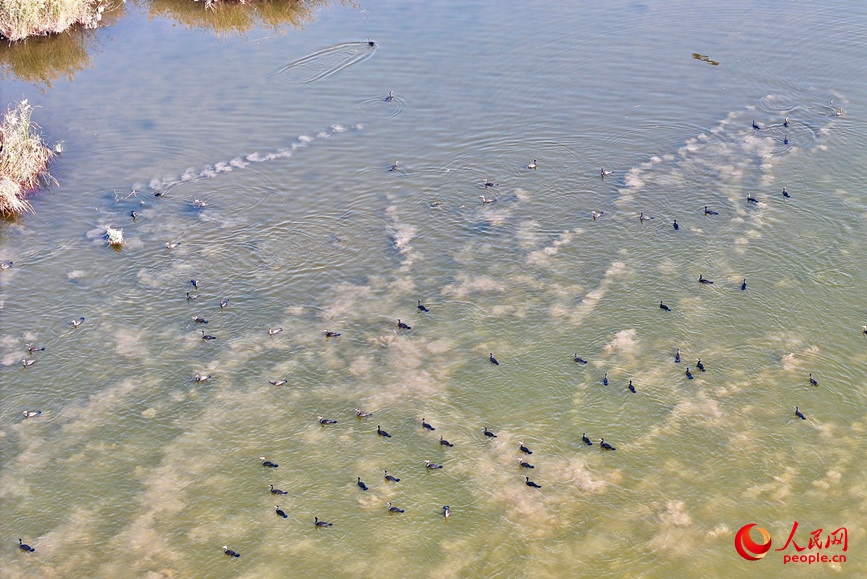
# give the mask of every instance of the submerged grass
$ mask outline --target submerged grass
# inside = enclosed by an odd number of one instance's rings
[[[30,36],[60,33],[77,24],[90,28],[97,27],[110,0],[1,0],[0,5],[0,35],[11,42],[19,41]]]
[[[41,136],[35,132],[36,127],[31,121],[32,106],[25,99],[15,107],[7,110],[0,125],[0,216],[16,215],[33,209],[26,198],[28,192],[34,189],[41,183],[47,183],[52,179],[47,171],[48,163],[55,154],[42,140]]]

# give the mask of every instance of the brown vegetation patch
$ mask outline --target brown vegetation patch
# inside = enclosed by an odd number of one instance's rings
[[[35,132],[36,127],[31,121],[32,106],[25,99],[15,107],[7,110],[0,125],[0,215],[14,215],[33,210],[25,196],[40,184],[49,182],[51,178],[47,171],[48,164],[55,153],[44,144],[40,135]]]

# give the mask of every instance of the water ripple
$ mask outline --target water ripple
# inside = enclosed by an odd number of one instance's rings
[[[376,52],[377,46],[373,41],[342,43],[320,50],[286,65],[271,76],[279,76],[291,83],[302,84],[314,82],[332,75],[348,67],[368,59]]]

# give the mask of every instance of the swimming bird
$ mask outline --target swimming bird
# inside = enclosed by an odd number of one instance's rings
[[[326,339],[334,337],[338,337],[341,336],[341,333],[333,331],[327,329],[323,331],[326,338]]]
[[[583,358],[578,356],[576,351],[573,355],[573,359],[576,363],[583,364],[588,364],[587,360],[583,359]]]
[[[177,247],[181,244],[181,241],[175,241],[177,240],[173,241],[170,241],[165,243],[167,250],[171,250]]]
[[[705,206],[704,209],[704,214],[707,215],[718,215],[718,213],[719,212],[708,209],[708,206]]]
[[[685,373],[686,377],[691,380],[693,379],[693,376],[688,367],[687,366]]]
[[[791,198],[791,196],[788,192],[785,186],[782,190],[782,196],[783,194],[784,198]]]
[[[704,372],[705,370],[705,368],[700,358],[697,361],[696,366],[700,371]]]
[[[752,197],[750,193],[748,193],[747,200],[748,203],[758,204],[758,200],[756,198]]]
[[[390,438],[392,437],[389,433],[381,429],[381,428],[378,424],[377,429],[377,433],[378,435],[383,437]]]
[[[486,178],[483,184],[485,188],[492,187],[496,187],[500,184],[494,182],[489,179]]]
[[[537,169],[537,162],[535,158],[532,163],[528,164],[527,168],[533,170]]]
[[[195,290],[197,291],[201,288],[199,288],[199,283],[197,280],[193,279],[191,279],[190,282]]]
[[[609,384],[608,373],[606,372],[603,377],[603,385],[607,386]]]
[[[814,379],[811,373],[809,375],[809,380],[812,386],[818,386],[818,382]]]
[[[806,419],[803,413],[800,411],[798,406],[795,406],[795,415],[803,420],[805,420]]]
[[[538,484],[530,480],[528,476],[525,476],[525,484],[530,487],[535,488],[542,489],[541,485]]]
[[[288,494],[287,492],[280,489],[274,488],[273,484],[269,484],[269,487],[271,494],[279,495],[283,495]]]
[[[593,220],[597,220],[600,217],[604,215],[604,211],[596,211],[594,210],[590,212],[593,219]]]
[[[228,299],[224,299],[220,301],[219,306],[222,310],[223,309],[228,306],[230,300]]]
[[[4,262],[0,263],[0,270],[6,270],[10,269],[13,265],[14,261],[7,261],[9,262]]]
[[[26,368],[36,363],[36,359],[22,359],[22,364],[23,368]]]
[[[391,475],[389,475],[387,470],[384,470],[384,479],[393,482],[400,482],[400,478],[395,477]]]
[[[34,552],[36,549],[27,544],[23,543],[22,539],[19,538],[19,549],[26,552]]]
[[[357,417],[362,418],[369,417],[373,415],[373,413],[363,411],[358,408],[354,408]]]
[[[455,445],[446,440],[441,436],[440,435],[439,444],[448,447],[452,447]]]
[[[582,441],[588,446],[592,446],[593,444],[591,440],[586,436],[586,433],[582,433]]]
[[[449,518],[450,514],[450,508],[448,505],[444,505],[446,506],[443,506],[443,515],[445,518]]]
[[[789,117],[785,117],[783,124],[784,127],[788,127],[789,125]]]
[[[674,230],[679,230],[679,225],[675,219],[673,222],[673,226]]]
[[[268,333],[270,337],[277,334],[283,331],[283,327],[273,327],[268,329]]]
[[[321,521],[317,518],[319,517],[314,517],[314,523],[316,527],[330,527],[334,525],[331,522]]]
[[[240,554],[233,550],[229,549],[227,545],[225,545],[221,548],[223,549],[225,554],[232,557],[240,557]]]
[[[604,441],[604,438],[600,438],[600,447],[604,450],[609,450],[613,451],[617,449]]]
[[[442,465],[434,463],[428,460],[424,461],[426,469],[442,469],[443,467]]]
[[[519,442],[519,450],[524,453],[528,455],[532,454],[532,451],[521,442]]]
[[[497,199],[494,197],[487,197],[483,195],[480,195],[481,200],[482,204],[489,204],[495,202]]]
[[[417,309],[422,312],[429,312],[429,309],[425,306],[422,304],[420,300],[418,300]]]
[[[70,320],[70,322],[69,322],[74,328],[78,328],[85,320],[84,316],[79,318],[80,319],[74,320]]]
[[[741,285],[741,291],[746,290],[747,286],[746,281],[746,279],[744,278]]]
[[[133,210],[130,213],[130,217],[132,218],[133,222],[135,222],[137,217],[137,212]]]
[[[639,218],[640,222],[642,222],[653,219],[653,217],[644,215],[643,212],[641,212]]]
[[[492,353],[489,353],[489,362],[495,365],[499,365],[499,363],[496,358],[494,358]]]
[[[369,39],[368,40],[367,42],[370,47],[375,47],[376,45],[377,44],[373,41]]]
[[[26,410],[22,412],[25,419],[31,418],[39,416],[42,412],[38,410],[34,411],[28,411]]]
[[[700,274],[699,280],[699,283],[706,284],[713,284],[714,282],[706,278],[702,278],[704,277]]]
[[[784,138],[783,142],[786,146],[787,145],[789,144],[789,140],[787,135],[785,135]]]
[[[752,122],[752,128],[756,130],[760,130],[761,128],[759,124],[754,120]]]
[[[671,308],[663,303],[664,302],[660,301],[659,308],[665,311],[671,311]]]
[[[518,457],[516,459],[520,466],[524,468],[529,468],[531,469],[536,468],[531,464],[522,459],[523,458]]]
[[[337,422],[336,420],[325,418],[321,416],[317,417],[319,423],[322,425],[336,424]]]
[[[213,378],[213,375],[208,375],[196,373],[194,377],[195,382],[203,382]]]
[[[633,384],[631,379],[629,382],[628,388],[632,393],[636,393],[636,390]]]
[[[278,506],[280,505],[276,505],[275,508],[275,513],[283,518],[287,518],[289,516]]]
[[[607,171],[603,168],[600,169],[600,174],[601,178],[605,178],[607,176],[611,175],[612,173],[611,171]]]
[[[265,467],[276,468],[279,466],[278,464],[266,459],[263,455],[258,458],[262,461],[262,465]]]
[[[189,204],[194,208],[199,209],[204,208],[208,206],[208,204],[206,201],[199,199],[195,199]]]
[[[497,435],[491,431],[486,427],[483,427],[483,433],[486,437],[493,438],[497,438]]]
[[[404,323],[399,319],[397,321],[397,325],[398,329],[403,330],[409,330],[412,328],[408,324]]]
[[[283,385],[287,383],[287,380],[283,379],[278,379],[276,380],[270,380],[269,383],[275,386],[279,386]]]
[[[675,360],[676,363],[680,363],[681,361],[680,350],[679,347],[676,351]]]
[[[205,324],[209,323],[208,320],[198,315],[190,317],[195,323]]]
[[[387,96],[383,99],[385,103],[386,102],[390,102],[392,101],[394,97],[393,92],[394,91],[390,90]]]
[[[190,301],[198,298],[199,297],[197,294],[193,294],[190,292],[186,292],[186,297],[187,301]]]
[[[357,477],[357,486],[363,491],[367,491],[368,489],[367,485],[362,481],[361,481],[360,477]]]
[[[215,340],[216,338],[216,336],[206,334],[204,330],[201,331],[202,335],[202,339],[205,340]]]
[[[389,512],[398,513],[403,513],[406,511],[405,510],[393,505],[391,502],[387,502],[387,508]]]
[[[423,417],[421,423],[423,428],[432,431],[436,430],[435,429],[435,427],[425,421],[425,417],[424,419]]]
[[[862,325],[862,331],[866,336],[867,334],[867,325]]]
[[[391,166],[390,165],[389,172],[396,172],[398,169],[399,161],[395,161]]]

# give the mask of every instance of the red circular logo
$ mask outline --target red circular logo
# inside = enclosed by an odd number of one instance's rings
[[[768,531],[752,523],[744,526],[738,530],[734,538],[735,547],[740,556],[747,560],[756,561],[764,557],[766,553],[770,550],[772,541]],[[754,527],[761,533],[762,537],[761,543],[757,543],[750,537],[750,530]]]

